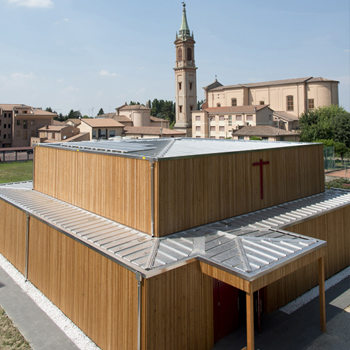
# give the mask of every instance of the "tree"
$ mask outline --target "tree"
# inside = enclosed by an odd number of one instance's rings
[[[71,109],[66,119],[77,119],[82,117],[81,112],[79,111],[75,111],[72,109]]]
[[[344,163],[344,155],[345,155],[349,152],[349,148],[347,147],[345,143],[341,142],[335,142],[334,140],[330,139],[325,139],[327,140],[321,139],[320,140],[316,140],[316,142],[323,143],[324,146],[327,147],[334,147],[334,152],[335,150],[336,155],[341,157],[341,163],[342,167]]]
[[[44,110],[52,113],[55,113],[57,112],[53,112],[52,108],[50,107],[48,107]]]
[[[105,114],[103,108],[100,108],[100,109],[97,115],[100,116],[100,115],[104,115]]]
[[[138,102],[130,101],[129,105],[140,105],[140,102]]]
[[[202,106],[204,102],[204,100],[199,100],[201,101],[197,101],[197,110],[201,110]]]
[[[323,140],[328,139],[338,142],[345,143],[346,147],[350,148],[350,113],[345,110],[344,108],[333,105],[330,106],[322,107],[304,112],[299,119],[301,132],[300,141],[311,142],[318,140]]]

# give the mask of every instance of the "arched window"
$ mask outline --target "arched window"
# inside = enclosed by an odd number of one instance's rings
[[[192,61],[192,52],[191,48],[188,48],[187,51],[187,59],[188,61]]]
[[[180,47],[178,50],[178,61],[182,61],[182,50]]]

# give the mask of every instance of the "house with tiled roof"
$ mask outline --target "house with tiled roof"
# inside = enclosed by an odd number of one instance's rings
[[[260,126],[246,126],[240,129],[233,132],[232,135],[232,139],[237,140],[249,140],[253,137],[258,137],[263,140],[270,141],[299,141],[300,137],[299,133],[292,132],[287,130],[281,129],[271,126],[264,125]]]
[[[90,140],[95,139],[106,139],[118,136],[122,136],[124,128],[124,125],[115,120],[108,118],[98,118],[94,119],[91,118],[87,119],[81,119],[81,123],[78,127],[81,133],[88,133],[90,136]]]
[[[216,138],[221,139],[230,138],[235,131],[247,125],[254,126],[262,125],[267,126],[273,126],[273,110],[267,105],[246,105],[242,106],[209,107],[198,111],[193,112],[192,116],[193,118],[192,125],[192,137],[199,138]]]

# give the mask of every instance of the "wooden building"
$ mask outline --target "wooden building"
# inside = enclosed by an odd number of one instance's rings
[[[34,182],[0,185],[0,206],[3,219],[0,223],[0,252],[99,346],[104,349],[211,349],[216,341],[235,328],[239,322],[247,322],[247,349],[254,349],[254,314],[272,311],[318,284],[320,288],[321,329],[325,331],[324,279],[350,265],[350,238],[346,231],[350,220],[350,192],[342,190],[324,190],[323,145],[300,143],[192,139],[145,139],[131,140],[44,144],[35,147]],[[254,297],[262,300],[263,308],[253,309]],[[247,309],[243,316],[237,308],[236,298]],[[218,289],[228,291],[229,298],[221,299]]]

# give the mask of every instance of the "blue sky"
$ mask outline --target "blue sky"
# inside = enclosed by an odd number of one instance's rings
[[[97,113],[101,106],[106,113],[131,100],[143,103],[150,99],[175,100],[174,66],[175,62],[174,40],[181,23],[182,11],[181,1],[169,0],[136,0],[132,1],[108,0],[0,0],[1,19],[0,24],[0,103],[21,103],[44,108],[49,106],[65,115],[72,108],[90,116]],[[350,15],[349,0],[296,0],[292,1],[260,0],[235,1],[231,0],[188,0],[186,9],[189,26],[196,40],[195,57],[197,68],[198,99],[204,99],[203,87],[214,81],[216,75],[221,83],[225,85],[313,76],[339,80],[340,105],[350,111]]]

